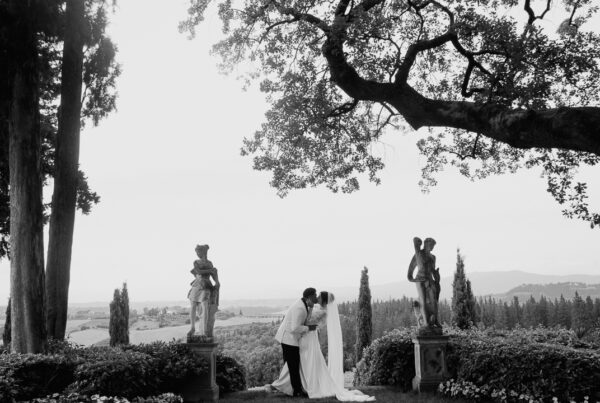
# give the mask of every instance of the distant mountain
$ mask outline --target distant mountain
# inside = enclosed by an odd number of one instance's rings
[[[600,275],[582,275],[578,274],[566,275],[551,275],[531,273],[520,271],[467,272],[467,277],[471,282],[474,295],[481,296],[502,294],[519,286],[525,284],[575,283],[596,284],[600,283]],[[395,282],[370,286],[373,300],[385,300],[391,298],[416,297],[415,285],[406,280]],[[358,283],[356,287],[335,287],[325,288],[334,293],[340,301],[354,300],[358,298]],[[441,299],[452,299],[452,289],[453,275],[441,278]]]
[[[561,283],[554,283],[541,285],[539,284],[524,284],[514,288],[505,293],[494,296],[506,300],[512,300],[516,295],[522,303],[532,295],[537,301],[541,295],[553,300],[562,296],[567,299],[573,299],[576,291],[584,300],[588,295],[593,299],[600,298],[600,284],[588,284],[580,282],[565,282]]]

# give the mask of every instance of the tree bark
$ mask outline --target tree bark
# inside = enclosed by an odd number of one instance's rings
[[[39,112],[38,52],[35,27],[37,2],[33,1],[10,0],[9,7],[15,19],[10,31],[12,72],[12,100],[9,119],[10,218],[11,266],[11,351],[21,353],[37,353],[42,351],[45,336],[44,315],[44,268],[43,245],[41,149],[40,119]]]
[[[68,0],[66,6],[66,22],[63,53],[61,88],[61,101],[57,136],[54,187],[52,202],[52,211],[50,221],[46,283],[47,307],[46,324],[48,336],[57,339],[64,339],[66,327],[72,250],[76,204],[80,134],[83,57],[84,36],[82,30],[84,22],[84,0]]]

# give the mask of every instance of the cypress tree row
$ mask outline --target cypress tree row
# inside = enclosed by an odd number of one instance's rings
[[[113,300],[110,304],[109,334],[110,336],[110,346],[114,346],[126,344],[129,344],[129,334],[128,330],[129,314],[129,303],[126,283],[124,282],[122,292],[117,288],[114,292]]]
[[[360,287],[359,291],[357,315],[357,338],[355,352],[355,362],[359,362],[362,357],[363,349],[371,343],[372,337],[372,318],[371,295],[368,278],[368,268],[365,266],[361,273]]]

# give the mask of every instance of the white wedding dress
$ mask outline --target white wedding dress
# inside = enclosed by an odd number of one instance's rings
[[[343,342],[338,310],[336,300],[326,305],[326,318],[327,322],[329,366],[328,366],[321,351],[317,331],[310,331],[301,337],[299,344],[300,352],[300,374],[302,385],[310,398],[336,397],[338,401],[351,402],[375,401],[375,397],[366,395],[357,390],[349,390],[344,388],[343,356]],[[291,396],[293,392],[287,362],[283,367],[278,379],[271,384],[272,387]]]

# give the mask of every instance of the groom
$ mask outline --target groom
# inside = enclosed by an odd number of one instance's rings
[[[312,309],[318,298],[317,293],[315,288],[310,287],[304,290],[303,297],[290,306],[275,336],[276,340],[281,343],[284,363],[287,363],[290,375],[290,380],[292,385],[294,397],[309,397],[303,390],[300,377],[300,362],[299,339],[305,332],[316,330],[316,325],[304,325],[310,316]]]

